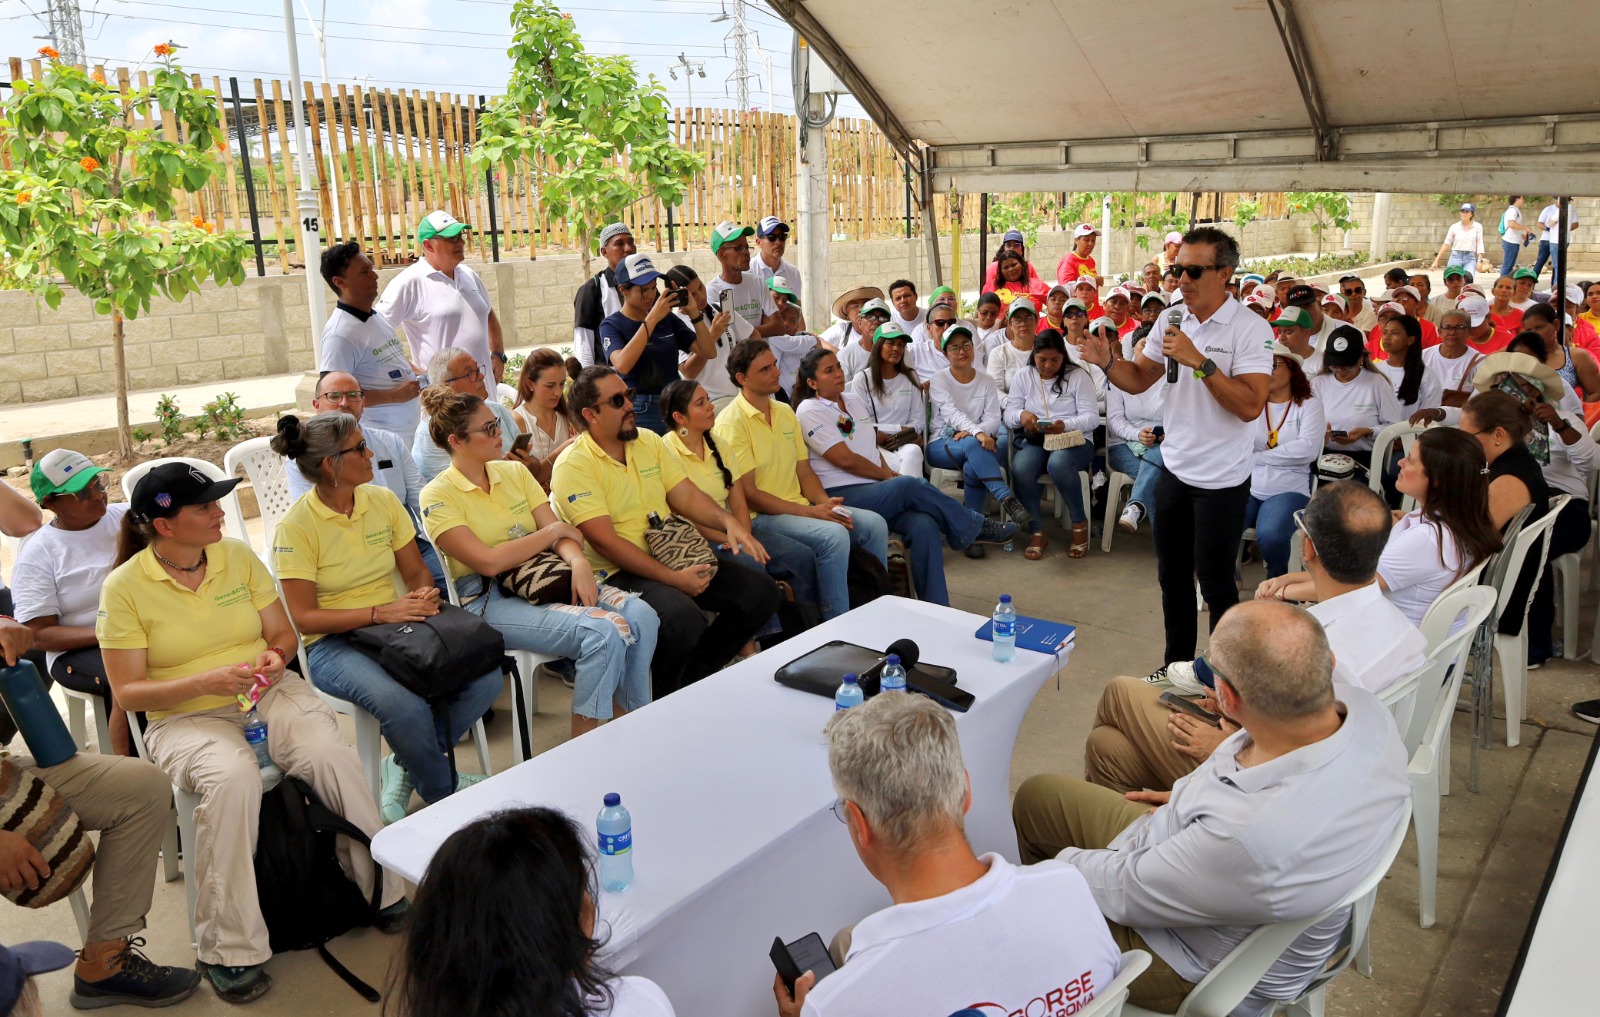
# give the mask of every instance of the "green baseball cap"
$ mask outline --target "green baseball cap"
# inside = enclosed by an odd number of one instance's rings
[[[939,300],[943,295],[955,296],[954,291],[951,287],[945,286],[940,286],[933,290],[929,295],[927,299],[927,307],[932,308]]]
[[[717,224],[712,231],[710,244],[713,254],[717,253],[724,244],[740,238],[752,235],[755,231],[753,227],[742,227],[730,221],[724,221]]]
[[[798,300],[798,297],[788,285],[784,276],[776,275],[769,278],[766,284],[768,289],[776,293],[780,293],[785,295],[792,299]]]
[[[1455,276],[1465,278],[1467,275],[1466,271],[1461,266],[1455,265],[1451,265],[1444,270],[1443,274],[1443,278],[1447,279]]]
[[[899,324],[892,321],[878,327],[873,334],[873,342],[876,343],[885,340],[909,341],[910,337]]]
[[[1304,308],[1290,306],[1283,309],[1278,317],[1272,320],[1270,324],[1277,327],[1288,326],[1296,326],[1309,329],[1313,326],[1309,311]]]
[[[98,474],[107,472],[107,468],[96,465],[81,453],[66,449],[56,449],[47,453],[34,464],[30,477],[30,485],[36,500],[42,504],[46,498],[59,494],[75,494],[83,490]]]
[[[1524,278],[1537,280],[1538,276],[1534,269],[1523,267],[1515,270],[1512,275],[1513,280],[1524,279]]]
[[[416,238],[419,243],[438,237],[449,239],[457,237],[464,231],[472,228],[469,224],[461,223],[445,211],[435,210],[424,217],[417,227]]]
[[[974,334],[972,330],[968,325],[959,322],[947,329],[942,337],[940,346],[941,350],[945,349],[956,335],[964,335],[970,340],[974,340]]]

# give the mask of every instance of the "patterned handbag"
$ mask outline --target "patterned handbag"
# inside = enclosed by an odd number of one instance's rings
[[[663,521],[660,516],[653,512],[648,515],[649,525],[644,534],[647,546],[652,556],[664,566],[675,571],[700,565],[710,565],[714,576],[718,561],[709,543],[690,521],[679,515],[670,515]]]
[[[24,885],[4,895],[14,903],[31,908],[46,907],[69,895],[86,880],[95,857],[94,847],[80,820],[59,793],[38,777],[9,759],[0,758],[0,829],[23,836],[43,857],[50,867],[51,875],[32,891]]]
[[[572,601],[572,567],[553,550],[547,550],[538,553],[526,561],[497,575],[496,580],[504,592],[536,604],[566,604]]]
[[[1085,444],[1085,437],[1081,430],[1074,430],[1046,435],[1043,443],[1045,450],[1050,452],[1077,447]]]

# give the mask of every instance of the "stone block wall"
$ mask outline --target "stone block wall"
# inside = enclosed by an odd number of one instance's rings
[[[1428,194],[1394,194],[1391,199],[1386,244],[1388,251],[1406,251],[1431,260],[1438,250],[1450,225],[1458,220],[1458,213],[1439,204]],[[1600,230],[1593,228],[1600,224],[1600,197],[1574,197],[1570,203],[1570,214],[1577,215],[1580,225],[1569,246],[1573,265],[1589,265],[1600,262]],[[1492,202],[1481,202],[1476,218],[1483,224],[1486,255],[1492,263],[1499,265],[1501,254],[1498,224],[1505,207],[1503,195]],[[1374,196],[1370,194],[1352,194],[1353,214],[1359,225],[1350,234],[1351,247],[1364,252],[1370,243]],[[1531,266],[1536,256],[1538,242],[1537,238],[1524,250],[1518,262]],[[1524,222],[1534,223],[1543,206],[1529,204],[1523,211]]]

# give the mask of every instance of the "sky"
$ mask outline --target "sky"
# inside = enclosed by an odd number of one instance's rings
[[[509,0],[295,0],[300,70],[307,81],[321,81],[321,62],[311,20],[324,24],[328,81],[494,95],[502,92],[509,70]],[[694,105],[737,108],[731,16],[734,5],[743,1],[748,29],[749,102],[753,108],[791,113],[794,106],[789,65],[794,33],[758,0],[575,0],[559,5],[572,16],[590,53],[631,55],[641,78],[654,73],[675,105]],[[89,61],[134,68],[158,42],[177,41],[185,68],[210,78],[288,78],[288,62],[281,2],[268,0],[79,0]],[[30,56],[48,40],[31,38],[47,33],[46,0],[0,0],[0,57]],[[863,116],[860,106],[847,99],[840,102],[840,116]],[[676,66],[677,80],[669,75],[682,55],[692,67]],[[727,11],[728,21],[712,21]]]

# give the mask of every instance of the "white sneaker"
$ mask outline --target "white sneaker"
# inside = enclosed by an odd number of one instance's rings
[[[1137,503],[1130,502],[1124,509],[1119,518],[1118,523],[1119,529],[1130,533],[1137,532],[1139,525],[1145,515],[1142,506]]]
[[[1095,471],[1092,476],[1091,481],[1091,491],[1098,491],[1106,485],[1107,481],[1107,475],[1102,471]]]

